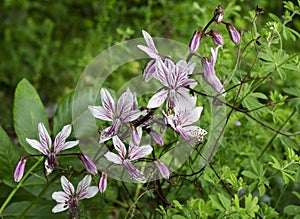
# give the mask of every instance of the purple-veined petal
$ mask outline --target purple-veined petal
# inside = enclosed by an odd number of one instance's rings
[[[157,145],[162,146],[164,145],[164,142],[162,136],[160,134],[153,130],[151,130],[150,133],[150,135],[154,141]]]
[[[54,192],[52,195],[52,200],[53,198],[56,202],[60,203],[64,203],[70,199],[70,196],[65,193],[66,192],[60,191],[58,192]]]
[[[130,143],[128,144],[133,145],[139,145],[141,140],[142,134],[142,128],[141,126],[137,127],[133,127],[135,126],[131,127],[132,131],[130,141]]]
[[[90,186],[87,190],[85,195],[84,196],[84,197],[78,199],[89,199],[95,196],[98,192],[98,187],[96,186]]]
[[[64,150],[66,150],[72,148],[77,145],[79,144],[79,140],[75,140],[77,141],[70,141],[66,142],[58,148],[55,150],[56,155],[57,154]]]
[[[163,178],[168,179],[169,179],[170,173],[168,168],[164,163],[157,159],[158,160],[154,161],[159,171]]]
[[[174,104],[175,106],[179,106],[181,108],[185,107],[188,108],[193,106],[194,105],[194,101],[193,100],[189,94],[188,89],[184,88],[185,87],[181,87],[176,90],[176,94],[174,100]]]
[[[126,113],[124,113],[121,117],[123,123],[126,122],[130,122],[135,120],[142,114],[141,111],[137,110],[134,110],[130,111]]]
[[[94,163],[87,155],[83,154],[80,157],[80,158],[82,162],[85,167],[85,169],[89,172],[94,175],[98,173],[98,171],[96,165]]]
[[[108,160],[116,164],[122,164],[122,158],[114,153],[110,152],[106,152],[108,153],[104,154],[104,157]]]
[[[50,152],[51,150],[52,141],[48,133],[48,132],[43,123],[39,123],[38,126],[40,142],[42,146],[43,147],[48,151]]]
[[[100,131],[99,143],[102,143],[111,139],[114,135],[114,133],[110,133],[110,131],[112,128],[112,126],[110,126],[104,129],[105,130]]]
[[[105,189],[106,191],[107,185],[107,179],[108,177],[106,172],[102,172],[102,175],[99,181],[99,183],[98,187],[100,192],[103,193],[104,193]]]
[[[69,204],[64,203],[60,203],[56,205],[52,210],[53,213],[56,213],[64,211],[68,209],[69,208]]]
[[[114,113],[113,115],[110,111],[106,111],[104,107],[100,106],[88,106],[88,108],[93,116],[96,118],[106,121],[112,121],[113,119]]]
[[[54,145],[54,151],[58,148],[65,143],[66,138],[70,136],[72,128],[71,125],[67,125],[65,126],[64,126],[62,130],[61,129],[61,133],[60,131],[55,138]]]
[[[140,171],[135,167],[134,166],[130,161],[131,160],[126,159],[123,161],[123,165],[124,167],[127,171],[130,176],[136,180],[140,182],[144,182],[146,179],[143,173]]]
[[[114,136],[113,139],[114,148],[116,149],[122,159],[125,159],[126,153],[127,152],[126,148],[124,144],[119,138],[118,136]]]
[[[80,195],[80,193],[84,192],[90,185],[92,178],[90,175],[87,175],[78,183],[76,191],[76,195]]]
[[[69,182],[67,178],[64,176],[62,176],[61,179],[61,184],[63,189],[67,195],[72,196],[74,195],[74,187],[71,182]]]
[[[24,173],[26,162],[27,161],[26,157],[22,157],[18,163],[14,172],[14,180],[15,182],[19,182],[22,178]]]
[[[158,54],[158,52],[155,45],[153,40],[150,34],[147,32],[143,30],[142,29],[142,33],[146,42],[147,46]]]
[[[152,152],[153,148],[149,145],[144,145],[146,146],[131,146],[129,151],[128,158],[130,160],[135,160],[139,159],[148,155]]]
[[[138,48],[144,52],[150,57],[156,59],[160,58],[160,56],[154,51],[150,48],[146,46],[142,45],[137,45]]]
[[[115,108],[115,104],[114,100],[110,94],[107,89],[103,88],[102,88],[100,92],[101,96],[102,105],[107,113],[107,114],[113,116],[111,115],[116,115]]]
[[[160,106],[167,98],[168,94],[168,90],[164,89],[163,89],[159,91],[153,96],[152,96],[148,103],[147,108],[156,108]]]
[[[144,70],[143,75],[144,81],[147,82],[154,76],[155,76],[156,72],[156,60],[152,60],[148,62]]]
[[[187,109],[187,111],[185,112],[181,112],[182,114],[180,122],[181,125],[184,126],[193,124],[193,123],[198,121],[200,117],[201,113],[203,109],[203,107],[196,107],[193,109]]]
[[[127,91],[123,93],[120,97],[118,101],[117,108],[117,112],[118,116],[120,116],[125,113],[126,113],[132,109],[133,105],[133,95],[129,89],[127,89]]]
[[[175,130],[175,131],[181,135],[186,141],[189,141],[190,140],[190,136],[189,135],[186,131],[182,126],[177,126]]]
[[[44,147],[43,146],[41,143],[34,139],[30,139],[26,138],[26,141],[30,146],[39,151],[45,155],[46,155],[50,152],[46,150],[48,150],[48,149]]]
[[[175,65],[172,60],[168,59],[166,59],[164,63],[162,60],[158,59],[156,62],[157,79],[161,82],[164,86],[169,87],[174,84],[169,80],[172,80],[172,77],[174,73]]]

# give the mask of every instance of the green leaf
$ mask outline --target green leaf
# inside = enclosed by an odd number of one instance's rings
[[[38,139],[38,123],[43,122],[46,128],[49,130],[49,125],[47,117],[42,103],[39,96],[33,86],[25,79],[22,79],[18,84],[16,88],[14,99],[13,110],[13,115],[14,125],[17,136],[20,143],[25,149],[28,153],[33,154],[38,152],[28,144],[25,139],[28,138],[34,139]]]
[[[300,214],[300,206],[294,205],[289,205],[284,208],[284,213],[288,215],[295,215]]]
[[[56,135],[60,132],[64,125],[71,124],[72,122],[72,109],[74,92],[70,92],[72,93],[67,94],[60,102],[57,108],[55,115],[53,119],[53,134]]]
[[[1,181],[3,180],[5,184],[9,185],[14,186],[13,179],[14,170],[17,164],[19,157],[16,146],[13,145],[9,137],[0,125],[0,149],[1,147],[0,154],[0,167],[1,165],[0,177]]]
[[[243,175],[249,178],[254,179],[258,179],[259,177],[259,176],[255,174],[250,171],[243,171],[242,174]]]

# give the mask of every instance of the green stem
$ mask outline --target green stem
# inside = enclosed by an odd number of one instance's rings
[[[34,169],[42,162],[43,158],[40,158],[27,172],[21,180],[17,185],[12,191],[6,199],[2,205],[0,209],[0,215],[1,215],[3,211],[9,203],[10,201],[18,190],[18,189],[22,187],[23,183]]]
[[[24,211],[20,216],[19,218],[21,219],[25,217],[28,212],[33,208],[35,204],[37,204],[44,195],[48,190],[53,183],[55,183],[60,176],[61,175],[56,175],[44,188],[39,194]]]

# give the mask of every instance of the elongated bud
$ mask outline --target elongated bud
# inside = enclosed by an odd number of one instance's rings
[[[226,27],[229,33],[231,39],[233,43],[238,44],[240,41],[240,37],[241,39],[239,31],[230,23],[226,23]]]
[[[153,130],[151,130],[150,133],[150,135],[154,141],[157,145],[162,146],[164,145],[164,142],[162,136],[160,134]]]
[[[98,187],[100,192],[102,193],[106,190],[107,184],[107,179],[108,177],[106,172],[102,172],[102,175],[100,179]]]
[[[164,163],[157,159],[157,160],[154,161],[159,171],[163,178],[168,179],[169,179],[169,177],[170,173],[168,168]]]
[[[220,5],[219,5],[215,11],[215,15],[214,19],[217,24],[220,24],[218,23],[222,22],[224,15],[224,7]]]
[[[213,41],[216,46],[222,46],[224,41],[224,40],[221,34],[214,30],[211,30],[208,34],[211,36]]]
[[[15,170],[14,175],[14,180],[15,182],[19,182],[22,178],[23,176],[26,163],[27,159],[26,157],[22,157],[20,161],[18,163]]]
[[[81,153],[80,158],[82,162],[85,167],[85,169],[89,172],[94,175],[98,173],[97,167],[96,166],[92,160],[87,156],[83,154],[82,155]]]
[[[191,53],[195,53],[198,49],[200,44],[200,40],[202,32],[201,30],[196,30],[194,33],[189,45],[190,51]]]

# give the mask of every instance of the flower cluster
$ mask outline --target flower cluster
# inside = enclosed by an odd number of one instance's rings
[[[146,45],[136,45],[139,49],[146,53],[151,59],[147,64],[143,73],[144,81],[156,80],[161,86],[148,101],[146,106],[139,108],[137,95],[128,88],[116,101],[107,89],[103,88],[100,90],[101,106],[88,106],[90,113],[95,118],[110,124],[100,131],[99,145],[113,145],[103,154],[103,158],[111,162],[102,171],[98,186],[90,186],[92,178],[89,174],[79,182],[76,193],[73,186],[65,176],[61,176],[61,183],[63,191],[53,193],[52,197],[58,204],[51,210],[55,213],[70,209],[73,218],[75,214],[81,215],[78,204],[79,200],[95,196],[98,190],[102,193],[107,189],[108,174],[112,166],[122,167],[131,179],[141,182],[148,180],[145,168],[139,168],[139,164],[143,162],[152,163],[156,175],[160,174],[165,180],[170,178],[170,170],[160,157],[155,156],[155,146],[161,147],[165,145],[163,134],[167,128],[172,130],[192,147],[202,143],[207,132],[194,123],[199,122],[203,107],[197,105],[197,97],[193,95],[194,88],[198,85],[199,80],[194,73],[195,63],[190,61],[192,56],[200,57],[203,70],[203,80],[217,92],[217,96],[226,96],[226,92],[222,83],[216,75],[215,68],[218,51],[224,42],[223,36],[215,30],[206,31],[212,22],[225,24],[231,39],[235,44],[240,43],[240,34],[232,24],[223,21],[224,14],[223,7],[219,5],[213,17],[203,30],[196,30],[189,44],[190,53],[187,59],[176,61],[170,57],[160,54],[150,34],[142,30]],[[86,170],[93,175],[98,174],[98,170],[93,160],[83,153],[60,153],[79,144],[78,140],[66,141],[72,130],[71,125],[65,125],[55,138],[54,144],[43,122],[38,124],[39,140],[25,138],[26,142],[41,153],[23,156],[18,163],[14,175],[15,182],[20,182],[23,176],[27,159],[34,156],[41,156],[45,158],[44,165],[46,177],[58,168],[58,156],[78,156],[82,162]],[[211,58],[203,57],[196,54],[200,46],[201,39],[210,35],[216,47],[211,49]],[[143,137],[148,134],[151,139],[151,144],[141,145]]]

